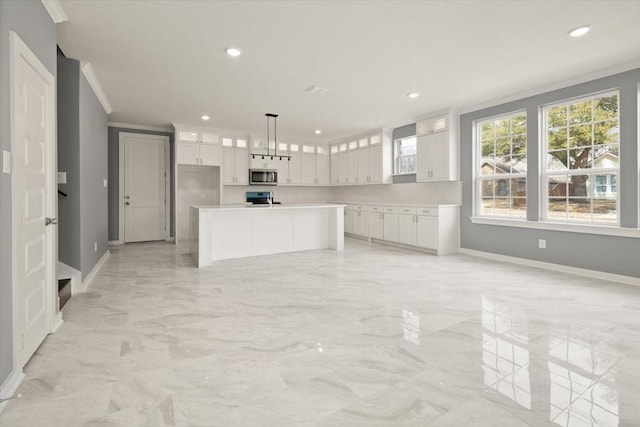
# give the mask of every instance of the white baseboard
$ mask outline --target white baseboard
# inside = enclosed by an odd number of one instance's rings
[[[85,292],[97,273],[98,273],[110,255],[110,251],[108,249],[94,266],[91,271],[83,281],[80,292]]]
[[[111,241],[108,241],[108,245],[112,246],[117,245],[122,245],[124,242],[120,240],[115,240]]]
[[[0,388],[0,398],[4,399],[13,396],[16,392],[18,388],[25,376],[24,372],[20,371],[19,372],[14,370],[4,382]],[[6,406],[8,401],[0,403],[0,414]]]
[[[59,261],[58,260],[57,267],[57,280],[66,279],[71,279],[71,289],[72,295],[76,293],[80,292],[81,286],[81,272]]]
[[[544,269],[554,271],[572,274],[587,277],[622,283],[635,286],[640,286],[640,278],[580,268],[551,263],[521,258],[502,255],[488,252],[473,250],[464,248],[460,248],[459,252],[468,255],[488,259],[495,261],[501,261]]]

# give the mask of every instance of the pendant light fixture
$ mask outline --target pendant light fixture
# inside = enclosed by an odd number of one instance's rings
[[[267,152],[266,156],[271,158],[272,161],[276,157],[281,160],[285,157],[289,162],[292,156],[288,155],[278,155],[277,152],[278,145],[277,142],[277,122],[278,114],[266,113],[265,115],[267,118]],[[273,155],[270,151],[270,122],[273,118],[274,126],[274,152]],[[260,156],[264,160],[266,154],[260,153],[252,153],[251,155],[254,160],[256,156]]]

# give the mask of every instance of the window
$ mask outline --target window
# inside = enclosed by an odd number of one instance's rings
[[[394,174],[411,174],[416,173],[416,160],[417,140],[415,136],[396,140],[394,144]]]
[[[617,178],[619,170],[619,99],[617,91],[543,107],[543,143],[542,187],[547,194],[542,194],[543,220],[588,223],[603,223],[618,224],[617,208],[618,201],[617,188]]]
[[[526,116],[525,112],[520,112],[487,120],[476,122],[476,146],[478,162],[476,172],[476,190],[478,197],[476,205],[476,214],[482,216],[498,216],[526,218],[526,177],[527,163]]]

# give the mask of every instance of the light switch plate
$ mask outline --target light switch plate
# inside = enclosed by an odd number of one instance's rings
[[[108,180],[107,179],[103,179],[103,187],[106,188],[107,188],[108,184]]]
[[[10,174],[11,172],[11,153],[8,151],[3,150],[2,154],[2,172],[6,174]]]
[[[67,184],[67,181],[66,172],[57,172],[57,183],[60,184]]]

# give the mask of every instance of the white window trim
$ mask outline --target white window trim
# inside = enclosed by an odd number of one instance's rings
[[[400,176],[413,175],[417,174],[417,135],[412,135],[414,136],[409,136],[401,138],[398,138],[393,141],[393,171],[392,176]],[[401,173],[397,172],[398,163],[398,159],[400,156],[397,155],[397,146],[400,141],[408,139],[412,139],[416,139],[416,154],[409,156],[410,155],[401,156],[404,157],[415,157],[416,161],[415,162],[416,168],[414,171]]]
[[[539,182],[539,222],[552,224],[592,226],[593,227],[602,227],[606,229],[625,229],[620,227],[620,191],[621,187],[620,176],[620,166],[613,168],[570,169],[554,171],[547,171],[546,164],[546,157],[548,152],[547,127],[547,117],[544,110],[555,106],[564,105],[576,102],[591,100],[596,98],[610,96],[615,94],[618,98],[618,127],[620,124],[620,92],[618,88],[583,96],[577,97],[539,106],[539,151],[538,155],[539,161],[539,168],[538,172]],[[598,174],[617,174],[616,214],[617,217],[615,226],[607,226],[605,222],[601,221],[594,221],[587,223],[568,219],[564,221],[548,218],[548,177],[554,175],[595,175]],[[620,151],[619,157],[622,158],[622,146],[619,140],[618,147]],[[594,233],[597,234],[614,234],[608,233]]]
[[[530,221],[521,219],[482,217],[469,217],[473,224],[533,229],[578,233],[626,237],[635,238],[640,238],[640,229],[615,226],[596,225],[572,222]]]
[[[527,118],[526,125],[529,126],[527,112],[526,108],[514,111],[500,114],[473,121],[472,135],[473,147],[473,163],[472,168],[473,178],[472,195],[473,205],[472,210],[474,218],[503,219],[514,219],[523,221],[526,220],[519,217],[515,217],[492,214],[480,214],[481,210],[481,206],[482,192],[480,187],[483,180],[489,179],[503,179],[527,178],[527,173],[503,174],[496,178],[496,174],[480,176],[478,175],[481,163],[482,157],[480,152],[480,148],[477,143],[478,133],[478,123],[503,118],[512,117],[517,115],[524,114]],[[527,205],[529,204],[529,195],[527,194],[525,198]],[[529,142],[527,140],[527,148]]]

